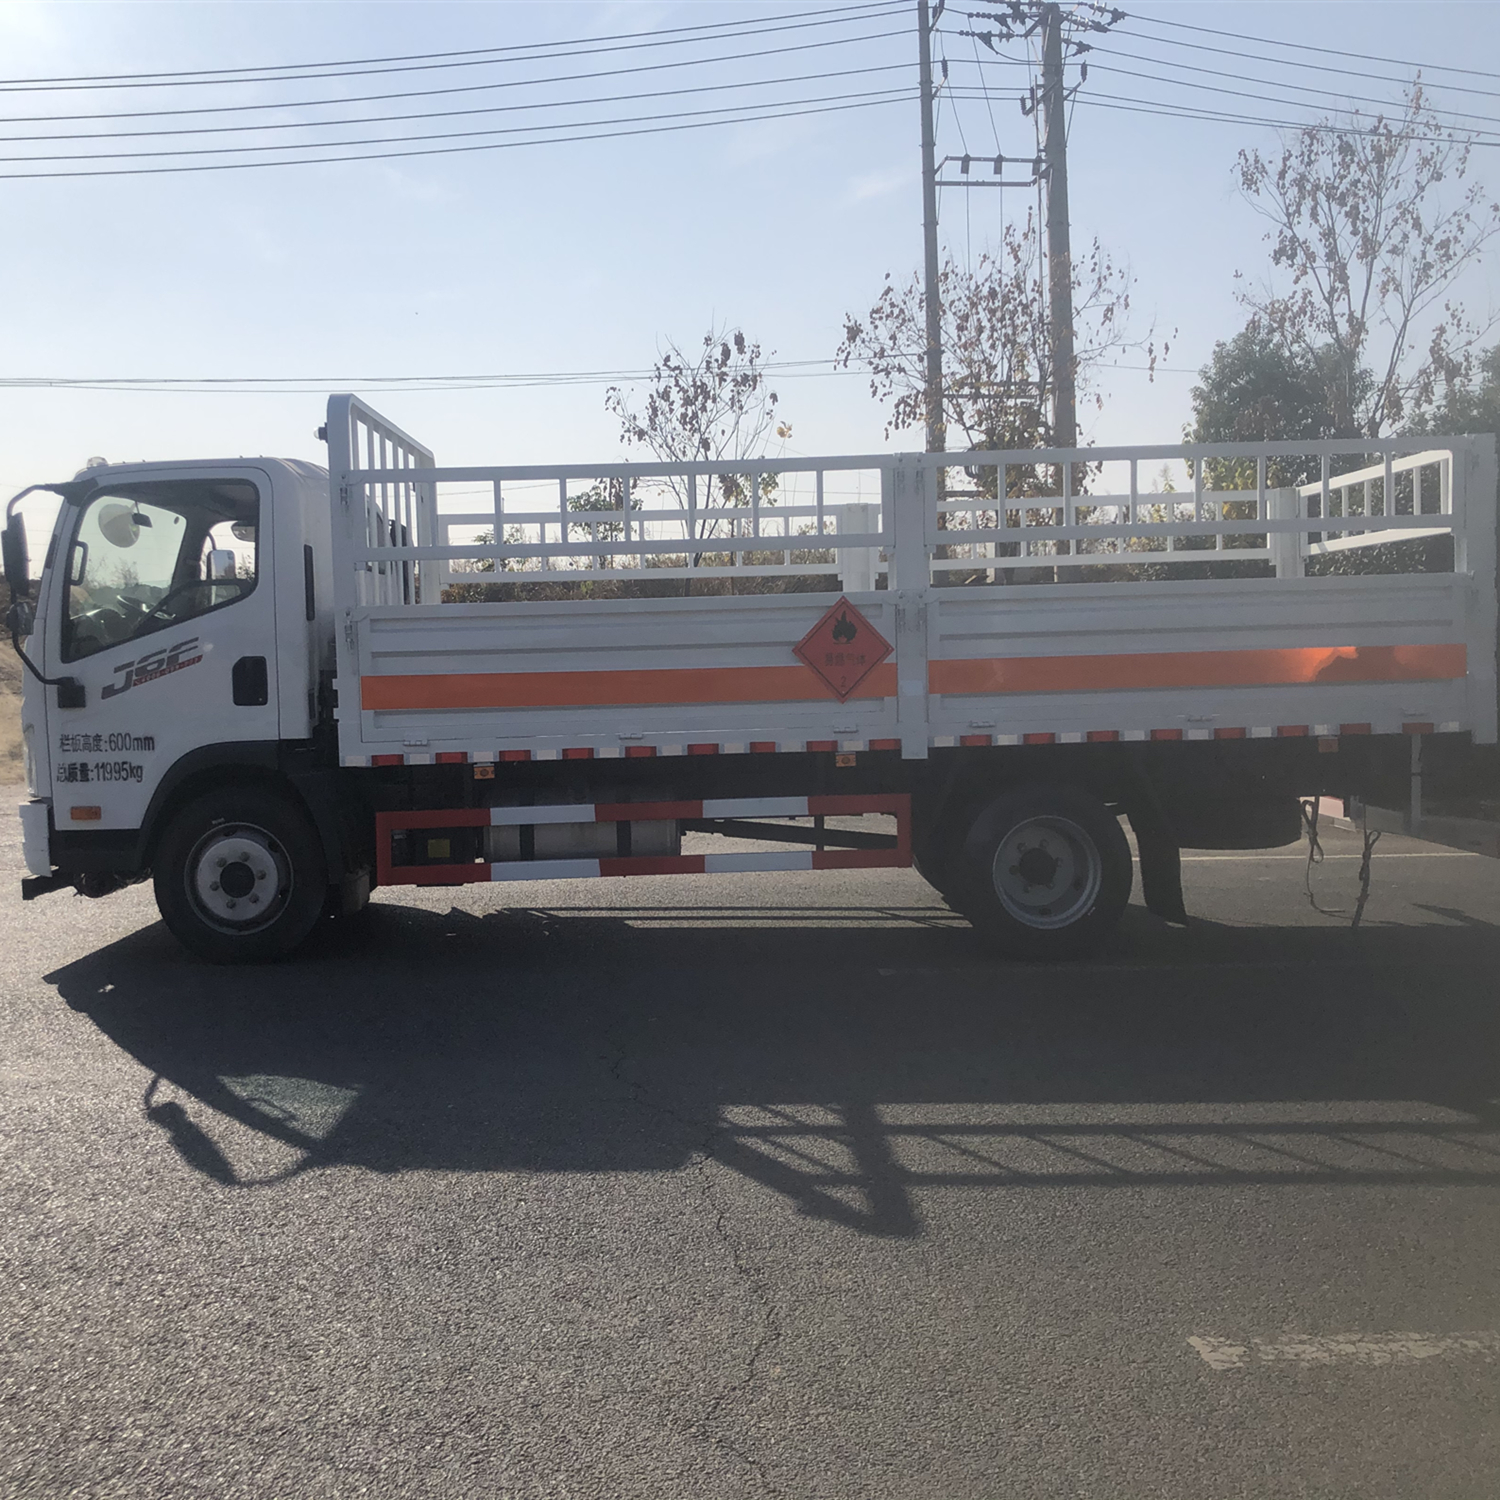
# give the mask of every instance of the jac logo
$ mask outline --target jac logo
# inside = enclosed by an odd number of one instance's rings
[[[150,653],[115,667],[112,671],[122,675],[121,681],[102,688],[101,699],[112,698],[136,686],[141,686],[198,664],[203,658],[199,637],[192,637],[163,650]]]

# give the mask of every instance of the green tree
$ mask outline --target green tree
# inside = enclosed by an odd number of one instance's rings
[[[1184,435],[1190,443],[1263,442],[1297,439],[1321,440],[1351,435],[1340,430],[1339,418],[1328,400],[1327,367],[1335,356],[1325,348],[1307,354],[1282,342],[1260,318],[1254,318],[1231,340],[1218,342],[1191,392],[1194,416]],[[1318,477],[1320,465],[1316,458],[1275,458],[1268,466],[1268,483],[1280,487],[1310,482]],[[1217,489],[1254,487],[1254,465],[1232,460],[1209,460],[1206,469],[1210,484]],[[1356,375],[1357,390],[1365,391],[1374,381],[1362,369]]]

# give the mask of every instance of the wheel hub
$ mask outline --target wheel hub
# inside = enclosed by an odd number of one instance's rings
[[[188,863],[187,880],[188,892],[204,917],[220,929],[243,932],[267,925],[279,915],[291,893],[290,861],[278,840],[263,829],[247,825],[217,827],[202,838]]]
[[[999,842],[991,873],[996,893],[1008,914],[1030,927],[1048,929],[1064,927],[1084,917],[1092,907],[1102,884],[1103,860],[1092,838],[1072,820],[1050,815],[1030,818],[1010,829]]]
[[[1060,861],[1046,848],[1045,840],[1037,846],[1025,849],[1018,860],[1015,873],[1026,885],[1050,888],[1056,880],[1060,867]]]

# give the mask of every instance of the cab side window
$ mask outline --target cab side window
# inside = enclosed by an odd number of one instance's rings
[[[66,613],[63,636],[63,660],[74,661],[238,602],[252,592],[257,582],[259,496],[254,484],[238,481],[169,481],[113,487],[90,496],[80,506],[67,556]]]

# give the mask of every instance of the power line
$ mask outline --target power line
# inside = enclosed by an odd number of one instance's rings
[[[58,153],[23,156],[0,156],[0,163],[25,163],[59,161],[117,161],[196,156],[219,156],[307,149],[332,150],[350,146],[381,145],[440,140],[467,139],[479,136],[518,135],[559,128],[554,122],[463,131],[441,131],[424,134],[361,138],[324,143],[291,142],[283,144],[189,147],[158,150],[105,153]],[[668,119],[691,119],[750,111],[779,111],[786,104],[832,104],[855,100],[878,102],[886,95],[909,97],[910,89],[890,89],[870,93],[833,95],[763,103],[751,102],[708,109],[578,121],[564,129],[650,123]]]
[[[1202,107],[1187,109],[1152,101],[1133,100],[1117,95],[1106,101],[1089,95],[1078,100],[1092,107],[1212,123],[1247,124],[1271,128],[1355,136],[1381,135],[1393,139],[1437,144],[1445,141],[1447,137],[1411,132],[1385,131],[1320,122],[1295,121],[1240,113],[1212,111]],[[1475,133],[1472,143],[1477,146],[1500,147],[1500,135],[1493,139],[1485,138],[1495,133]]]
[[[1290,67],[1313,71],[1323,75],[1330,73],[1372,81],[1408,86],[1420,80],[1415,73],[1397,77],[1316,62],[1303,62],[1293,58],[1259,57],[1248,55],[1240,50],[1166,38],[1140,36],[1139,40],[1180,48],[1266,64],[1275,67]],[[1477,89],[1464,85],[1438,82],[1427,86],[1451,92],[1473,93],[1488,97],[1500,97],[1495,91]],[[1174,62],[1168,62],[1167,66],[1180,66]]]
[[[1202,89],[1208,87],[1182,80],[1141,73],[1095,60],[1104,57],[1117,57],[1175,70],[1263,85],[1268,89],[1287,90],[1314,95],[1325,102],[1321,107],[1348,109],[1341,97],[1324,88],[1318,88],[1290,81],[1255,77],[1166,58],[1123,51],[1113,46],[1095,46],[1090,61],[1091,68],[1173,86]],[[1471,112],[1428,106],[1434,115],[1446,115],[1458,120],[1477,119],[1498,124],[1500,120]],[[1356,72],[1357,77],[1370,78],[1381,77],[1381,81],[1394,84],[1408,84],[1412,81]],[[1500,91],[1463,89],[1462,91],[1500,100]],[[1400,100],[1374,100],[1365,102],[1397,109],[1403,107]],[[980,69],[995,66],[999,60],[976,57]],[[1265,97],[1223,88],[1222,92],[1253,98]],[[1254,59],[1273,67],[1283,65],[1278,59]],[[1228,53],[1228,49],[1206,48],[1210,52]],[[1285,100],[1281,102],[1302,105],[1303,101]],[[1449,89],[1450,85],[1435,85],[1440,89]]]
[[[379,388],[383,393],[454,392],[640,383],[656,378],[654,369],[625,369],[539,372],[371,376],[84,377],[0,376],[0,389],[45,389],[102,392],[198,395],[294,394],[305,395],[335,390]],[[839,367],[827,358],[763,362],[758,368],[781,379],[855,376],[864,379],[868,372],[855,366]],[[1201,374],[1198,368],[1111,363],[1101,368],[1147,373]]]
[[[693,59],[675,59],[667,62],[558,75],[543,79],[516,79],[435,89],[397,91],[372,95],[312,100],[283,100],[250,104],[180,109],[5,117],[0,116],[0,124],[50,124],[79,121],[215,115],[378,102],[401,99],[424,98],[575,82],[679,69],[688,64],[701,67],[722,62],[734,62],[856,44],[906,34],[902,29],[849,37],[839,37],[785,46]]]
[[[1329,48],[1303,43],[1294,43],[1161,19],[1155,17],[1133,14],[1127,19],[1146,24],[1252,42],[1260,45],[1315,52],[1321,54],[1387,64],[1402,67],[1418,67],[1423,71],[1446,71],[1500,81],[1500,72],[1429,63],[1415,63],[1410,59],[1395,59],[1383,56],[1359,53],[1346,48]]]
[[[1232,72],[1170,58],[1126,52],[1112,46],[1096,48],[1096,55],[1120,57],[1177,70],[1236,80],[1248,83],[1261,83],[1273,88],[1287,88],[1302,92],[1331,96],[1331,91],[1289,81],[1254,78],[1237,71]],[[1439,84],[1431,86],[1435,90],[1463,92],[1483,97],[1500,99],[1500,91],[1473,89],[1452,85]],[[1395,78],[1356,72],[1353,76],[1401,85],[1411,85],[1413,78]],[[1275,59],[1252,59],[1274,67],[1281,64]],[[1205,49],[1218,52],[1226,49]],[[1424,83],[1424,92],[1429,87]]]
[[[715,30],[714,40],[831,25],[854,19],[866,20],[897,9],[901,0],[875,0],[871,3],[809,13],[824,19],[807,19],[808,13],[789,13],[756,21],[739,20],[641,33],[619,33],[610,36],[384,59],[370,59],[346,63],[269,65],[258,69],[217,69],[130,75],[101,75],[68,79],[13,80],[0,82],[0,92],[53,92],[106,89],[214,86],[292,81],[422,71],[517,61],[537,61],[536,49],[548,47],[567,48],[567,52],[547,55],[591,55],[649,47],[691,45],[706,38],[680,34]],[[419,61],[423,58],[458,58],[454,61]],[[529,54],[515,57],[495,57],[495,53]],[[329,70],[321,72],[299,71],[319,67]],[[623,45],[593,46],[598,41]],[[387,62],[410,66],[375,66]],[[766,24],[787,20],[787,25]]]
[[[1158,75],[1097,62],[1093,65],[1095,70],[1170,86],[1234,97],[1266,101],[1266,95],[1222,85],[1164,78]],[[1358,113],[1329,100],[1327,93],[1290,83],[1274,84],[1270,80],[1243,78],[1246,83],[1265,83],[1268,87],[1289,89],[1316,94],[1326,102],[1320,104],[1296,99],[1283,99],[1278,102],[1300,108],[1335,108],[1346,114]],[[1448,128],[1467,132],[1475,128],[1464,121],[1479,121],[1487,124],[1500,125],[1500,118],[1429,107],[1429,112],[1436,116],[1445,116],[1459,123]],[[1404,108],[1399,101],[1366,101],[1386,105],[1397,110]],[[1236,76],[1212,70],[1193,69],[1221,77]],[[1132,54],[1104,53],[1100,54],[1114,56]]]
[[[53,377],[31,376],[0,377],[0,389],[72,389],[104,391],[194,394],[308,394],[334,389],[378,388],[384,391],[457,391],[640,382],[656,378],[652,369],[574,371],[383,376],[352,376],[98,377]],[[863,372],[835,367],[830,359],[767,361],[758,368],[786,379]]]
[[[635,129],[594,131],[560,135],[541,140],[492,142],[459,146],[428,147],[412,150],[364,152],[345,155],[129,168],[90,168],[86,170],[0,173],[0,180],[46,179],[152,175],[235,170],[456,154],[670,133],[713,126],[836,113],[902,102],[911,98],[913,90],[887,91],[888,97],[862,97],[853,102],[798,109],[781,109],[720,119],[707,119]]]
[[[797,83],[856,77],[907,70],[907,64],[884,64],[862,68],[831,70],[818,73],[707,84],[669,90],[653,89],[648,92],[549,100],[452,110],[414,112],[311,121],[276,122],[229,126],[189,127],[136,131],[55,133],[46,135],[0,135],[0,142],[32,143],[79,140],[118,140],[170,136],[202,136],[285,130],[310,130],[349,125],[444,119],[530,110],[579,108],[593,105],[675,97],[702,93],[789,85]],[[268,145],[254,149],[284,149]]]

